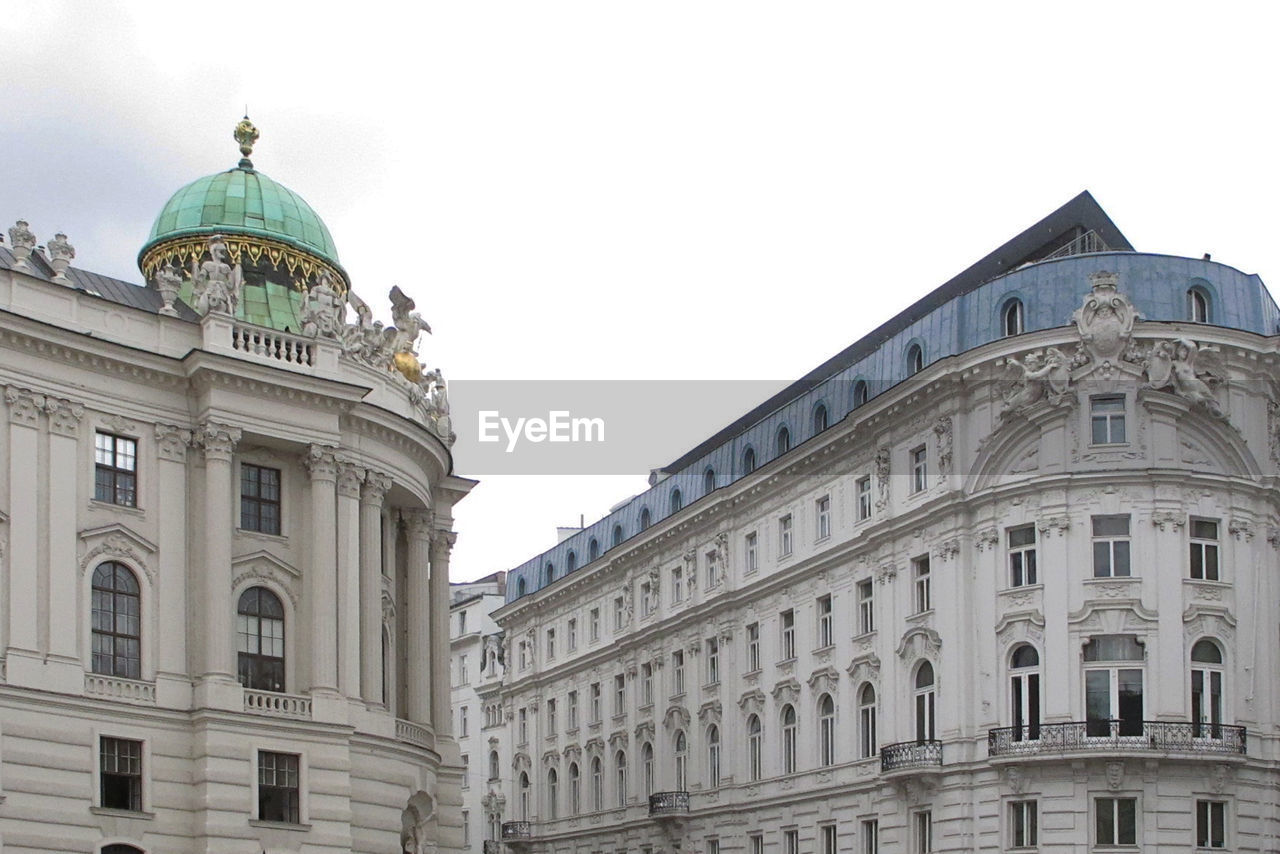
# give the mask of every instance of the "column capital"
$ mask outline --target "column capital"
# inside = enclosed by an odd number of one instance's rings
[[[216,459],[229,461],[242,435],[240,428],[235,427],[209,420],[204,420],[198,425],[196,433],[196,440],[203,451],[206,459]]]
[[[38,425],[39,416],[45,405],[45,397],[28,389],[10,385],[5,387],[5,400],[8,406],[10,422],[34,427]]]
[[[367,471],[361,492],[361,498],[363,503],[376,505],[380,506],[383,502],[386,494],[393,484],[392,478],[385,474],[371,469]]]
[[[74,437],[78,432],[80,421],[84,414],[84,406],[64,399],[45,397],[44,410],[48,415],[51,432],[60,435]]]
[[[432,539],[432,556],[433,560],[448,560],[452,549],[456,541],[457,536],[456,532],[449,530],[435,530]]]
[[[358,498],[361,492],[361,487],[365,479],[366,470],[353,462],[338,457],[336,461],[338,495],[345,497]]]
[[[337,463],[336,448],[332,446],[311,444],[303,458],[303,463],[310,474],[312,480],[335,480],[337,473]]]
[[[411,538],[424,539],[430,539],[433,522],[432,513],[426,510],[401,510],[401,517],[405,524],[408,533]]]
[[[185,460],[187,448],[192,442],[192,431],[178,426],[158,423],[154,427],[160,458],[181,462]]]

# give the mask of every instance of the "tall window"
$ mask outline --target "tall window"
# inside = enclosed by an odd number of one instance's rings
[[[566,644],[569,652],[575,651],[577,647],[577,618],[569,618],[567,622],[567,631]]]
[[[748,763],[749,777],[751,781],[761,780],[763,751],[761,722],[758,715],[753,714],[748,719],[747,725],[748,737]]]
[[[1100,797],[1094,799],[1095,817],[1095,843],[1098,847],[1113,846],[1135,846],[1137,838],[1137,814],[1135,798]]]
[[[1221,738],[1222,732],[1220,725],[1223,721],[1223,655],[1218,645],[1211,640],[1201,639],[1191,649],[1191,715],[1194,737],[1205,738]]]
[[[820,403],[815,409],[813,413],[813,433],[817,434],[827,429],[828,425],[828,413],[825,404]]]
[[[783,661],[796,658],[795,627],[794,612],[791,608],[780,613],[781,649]]]
[[[794,829],[783,830],[783,854],[799,854],[799,841],[798,830]]]
[[[685,693],[684,664],[684,652],[681,650],[677,650],[672,653],[672,665],[674,694],[678,695]]]
[[[815,506],[815,513],[816,529],[815,533],[816,539],[820,541],[829,537],[831,533],[830,514],[830,500],[829,496],[823,496],[816,501]]]
[[[671,602],[675,605],[683,600],[683,570],[679,567],[671,569]]]
[[[518,727],[517,731],[519,744],[525,744],[528,740],[528,709],[522,706],[518,711],[517,715]]]
[[[872,513],[872,504],[871,477],[867,475],[856,480],[857,516],[858,521],[863,521],[869,519]]]
[[[719,639],[713,636],[706,639],[705,645],[706,649],[706,667],[707,685],[719,684],[720,680],[719,655]]]
[[[923,349],[917,344],[913,344],[908,348],[906,358],[908,375],[913,375],[921,371],[924,365]]]
[[[856,584],[858,600],[858,626],[860,634],[867,634],[875,630],[874,609],[874,584],[873,579],[866,579]]]
[[[713,788],[720,786],[720,738],[718,725],[713,724],[708,727],[706,736],[708,756],[708,773],[707,777],[709,786]]]
[[[680,488],[676,488],[671,491],[670,498],[670,504],[671,512],[674,513],[682,509],[683,504],[682,499],[682,494]]]
[[[912,560],[913,573],[915,592],[915,599],[916,613],[923,613],[932,609],[931,586],[931,573],[929,556],[925,555]]]
[[[599,541],[594,537],[589,539],[588,548],[588,561],[595,561],[599,556]]]
[[[1035,740],[1040,738],[1040,680],[1038,651],[1028,644],[1022,644],[1013,651],[1010,661],[1010,689],[1011,721],[1014,728],[1014,740]]]
[[[467,705],[459,707],[459,737],[467,737],[469,733],[469,718]]]
[[[1208,323],[1210,319],[1210,301],[1206,292],[1199,288],[1194,287],[1187,290],[1187,309],[1188,317],[1191,321],[1201,323]]]
[[[861,850],[862,854],[879,854],[878,835],[878,819],[867,819],[861,821],[862,835],[862,846]]]
[[[549,561],[544,568],[544,585],[550,585],[554,579],[554,565]]]
[[[1135,637],[1126,635],[1094,637],[1084,646],[1086,734],[1090,736],[1112,736],[1112,721],[1116,724],[1119,736],[1141,736],[1143,732],[1144,706],[1144,690],[1143,649]]]
[[[853,406],[856,408],[862,406],[869,400],[869,388],[867,384],[864,380],[859,380],[854,384],[853,399]]]
[[[1092,444],[1096,445],[1107,444],[1122,444],[1126,442],[1125,415],[1125,398],[1121,394],[1091,397],[1091,422]]]
[[[120,563],[111,561],[99,565],[94,571],[92,579],[92,672],[100,674],[132,679],[140,679],[140,592],[138,583],[132,571]]]
[[[501,778],[500,769],[500,761],[498,752],[495,750],[489,754],[489,781],[497,781]]]
[[[818,646],[824,648],[834,644],[833,616],[832,611],[832,597],[828,594],[818,598],[816,602]]]
[[[549,769],[547,773],[547,817],[553,820],[557,818],[558,794],[558,775],[555,769]]]
[[[706,554],[706,580],[708,588],[713,588],[719,585],[720,581],[719,563],[717,559],[717,552],[711,551]]]
[[[641,683],[641,695],[642,705],[652,705],[653,701],[653,664],[647,662],[642,664],[640,669]]]
[[[683,730],[678,730],[674,738],[675,784],[676,791],[687,791],[687,740]]]
[[[592,608],[589,612],[589,642],[595,642],[599,640],[600,630],[600,615],[599,608]]]
[[[1011,847],[1016,848],[1033,848],[1038,845],[1038,823],[1037,802],[1033,800],[1011,801],[1008,806],[1009,814],[1009,836]]]
[[[557,702],[555,698],[548,698],[546,702],[547,718],[547,730],[549,735],[554,735],[558,732],[557,719]]]
[[[296,824],[300,823],[300,758],[298,754],[260,751],[258,755],[258,820]]]
[[[754,573],[758,568],[758,536],[755,532],[751,532],[745,535],[744,561],[745,559],[745,573],[748,574]]]
[[[253,587],[244,591],[239,598],[237,610],[238,678],[244,688],[280,692],[285,691],[285,635],[284,611],[280,599],[271,591],[263,587]]]
[[[859,754],[861,758],[870,758],[878,754],[876,691],[870,682],[863,684],[858,696],[859,708]]]
[[[797,717],[795,709],[791,704],[785,704],[782,710],[781,717],[782,739],[782,757],[783,773],[792,773],[796,771],[797,749]]]
[[[614,602],[614,633],[618,632],[623,628],[625,617],[625,601],[623,597],[615,597]]]
[[[909,459],[911,478],[911,492],[916,493],[924,491],[927,486],[927,450],[925,445],[921,445],[909,451]]]
[[[1002,321],[1003,335],[1007,337],[1022,334],[1024,330],[1024,308],[1022,302],[1015,298],[1006,302],[1002,312]]]
[[[646,507],[641,509],[639,526],[642,531],[647,529],[651,524],[651,514],[649,508]]]
[[[778,525],[779,531],[779,556],[784,557],[792,554],[792,544],[793,522],[791,514],[787,514],[779,519]]]
[[[789,429],[783,424],[778,430],[775,436],[775,457],[779,457],[787,453],[791,448],[791,439]]]
[[[138,741],[104,736],[99,741],[99,759],[100,797],[99,804],[102,808],[142,812],[142,742]]]
[[[714,470],[710,468],[707,468],[704,473],[704,495],[709,494],[715,490],[716,486],[716,478]]]
[[[748,672],[754,672],[761,669],[760,650],[759,622],[749,624],[746,628],[746,635],[747,653],[746,657]]]
[[[932,821],[931,811],[923,810],[914,813],[913,830],[913,841],[915,854],[931,854],[934,850],[933,846]]]
[[[592,796],[593,808],[597,811],[603,809],[603,763],[600,757],[592,757],[591,767],[592,779]]]
[[[615,525],[612,532],[612,546],[615,547],[620,545],[624,539],[623,529],[621,525]]]
[[[577,556],[575,551],[571,550],[567,553],[566,560],[566,574],[574,572],[577,567]]]
[[[240,527],[245,530],[275,535],[281,533],[281,509],[280,470],[241,462],[240,470],[241,476]]]
[[[618,807],[625,807],[627,794],[626,775],[626,753],[620,750],[615,755],[615,778],[616,802]]]
[[[622,673],[614,676],[614,692],[613,715],[622,715],[625,711],[625,677]]]
[[[835,706],[832,697],[828,694],[823,694],[818,703],[819,743],[819,760],[821,765],[828,766],[835,764]]]
[[[133,507],[137,505],[137,445],[136,440],[111,434],[99,432],[95,434],[95,500],[120,505]]]
[[[521,819],[527,821],[530,815],[529,804],[530,781],[527,772],[521,772],[519,779],[519,812]]]
[[[598,681],[590,684],[590,721],[593,723],[600,723],[602,716],[601,706],[602,690],[601,685]]]
[[[652,795],[655,787],[654,768],[654,760],[652,744],[646,741],[642,748],[642,759],[645,790],[646,795]]]
[[[1036,557],[1036,529],[1034,525],[1024,525],[1009,529],[1007,533],[1010,571],[1010,587],[1016,587],[1038,584]]]
[[[1226,819],[1226,802],[1211,800],[1196,800],[1196,848],[1211,849],[1224,849],[1226,845],[1225,823]]]
[[[935,687],[934,672],[931,664],[926,660],[920,665],[915,677],[915,726],[917,744],[935,740]]]
[[[1218,521],[1192,518],[1190,522],[1190,577],[1194,579],[1209,580],[1220,580],[1219,566]]]
[[[1126,577],[1131,575],[1130,564],[1130,517],[1126,515],[1092,516],[1093,570],[1094,577]]]
[[[753,448],[749,447],[744,451],[743,458],[743,473],[748,474],[754,471],[757,465],[756,454]]]
[[[575,731],[578,727],[578,692],[574,690],[567,693],[567,729]],[[521,742],[525,741],[522,737]]]
[[[554,628],[548,628],[546,631],[546,656],[548,660],[554,659],[556,654],[556,637]]]
[[[821,837],[821,846],[820,850],[821,854],[837,854],[837,828],[833,823],[820,827]]]

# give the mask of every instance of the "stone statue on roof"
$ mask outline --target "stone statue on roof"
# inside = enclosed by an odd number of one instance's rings
[[[315,337],[337,338],[343,330],[343,300],[341,295],[332,285],[331,277],[327,271],[322,271],[319,276],[317,282],[308,289],[303,301],[301,331],[304,336]]]
[[[226,244],[222,235],[212,235],[208,242],[209,259],[198,265],[194,261],[192,267],[192,278],[197,312],[203,316],[212,311],[235,315],[239,303],[243,281],[243,273],[239,263],[234,266],[228,263],[229,258]]]

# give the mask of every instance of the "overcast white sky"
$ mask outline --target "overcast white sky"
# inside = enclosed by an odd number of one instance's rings
[[[8,3],[0,11],[0,226],[25,216],[41,241],[64,229],[79,250],[76,265],[139,282],[135,256],[168,194],[196,177],[233,166],[238,156],[229,134],[246,105],[263,134],[253,158],[259,169],[303,195],[327,221],[357,291],[380,306],[392,283],[412,294],[436,332],[424,340],[423,357],[453,379],[794,379],[1087,187],[1139,250],[1213,258],[1280,282],[1275,4],[879,4],[803,2],[522,2],[344,4]],[[555,525],[595,518],[646,483],[636,477],[488,477],[458,509],[455,581],[514,566],[553,543]],[[695,415],[653,406],[653,418],[689,422],[686,449],[755,401],[726,399]]]

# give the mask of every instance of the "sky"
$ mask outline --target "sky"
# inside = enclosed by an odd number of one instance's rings
[[[1275,33],[1280,8],[1263,4],[1029,3],[668,2],[270,3],[231,5],[41,1],[0,8],[0,225],[25,217],[41,241],[62,229],[77,248],[76,265],[140,283],[135,256],[169,194],[197,177],[232,167],[239,157],[230,133],[246,107],[261,132],[255,166],[302,195],[326,220],[356,290],[388,320],[385,293],[399,284],[434,328],[419,352],[451,380],[737,380],[693,410],[654,399],[650,413],[674,435],[633,475],[488,474],[455,512],[454,581],[511,568],[555,543],[555,527],[593,519],[646,486],[647,468],[664,465],[789,380],[795,379],[1086,188],[1139,250],[1215,259],[1280,284]]]

